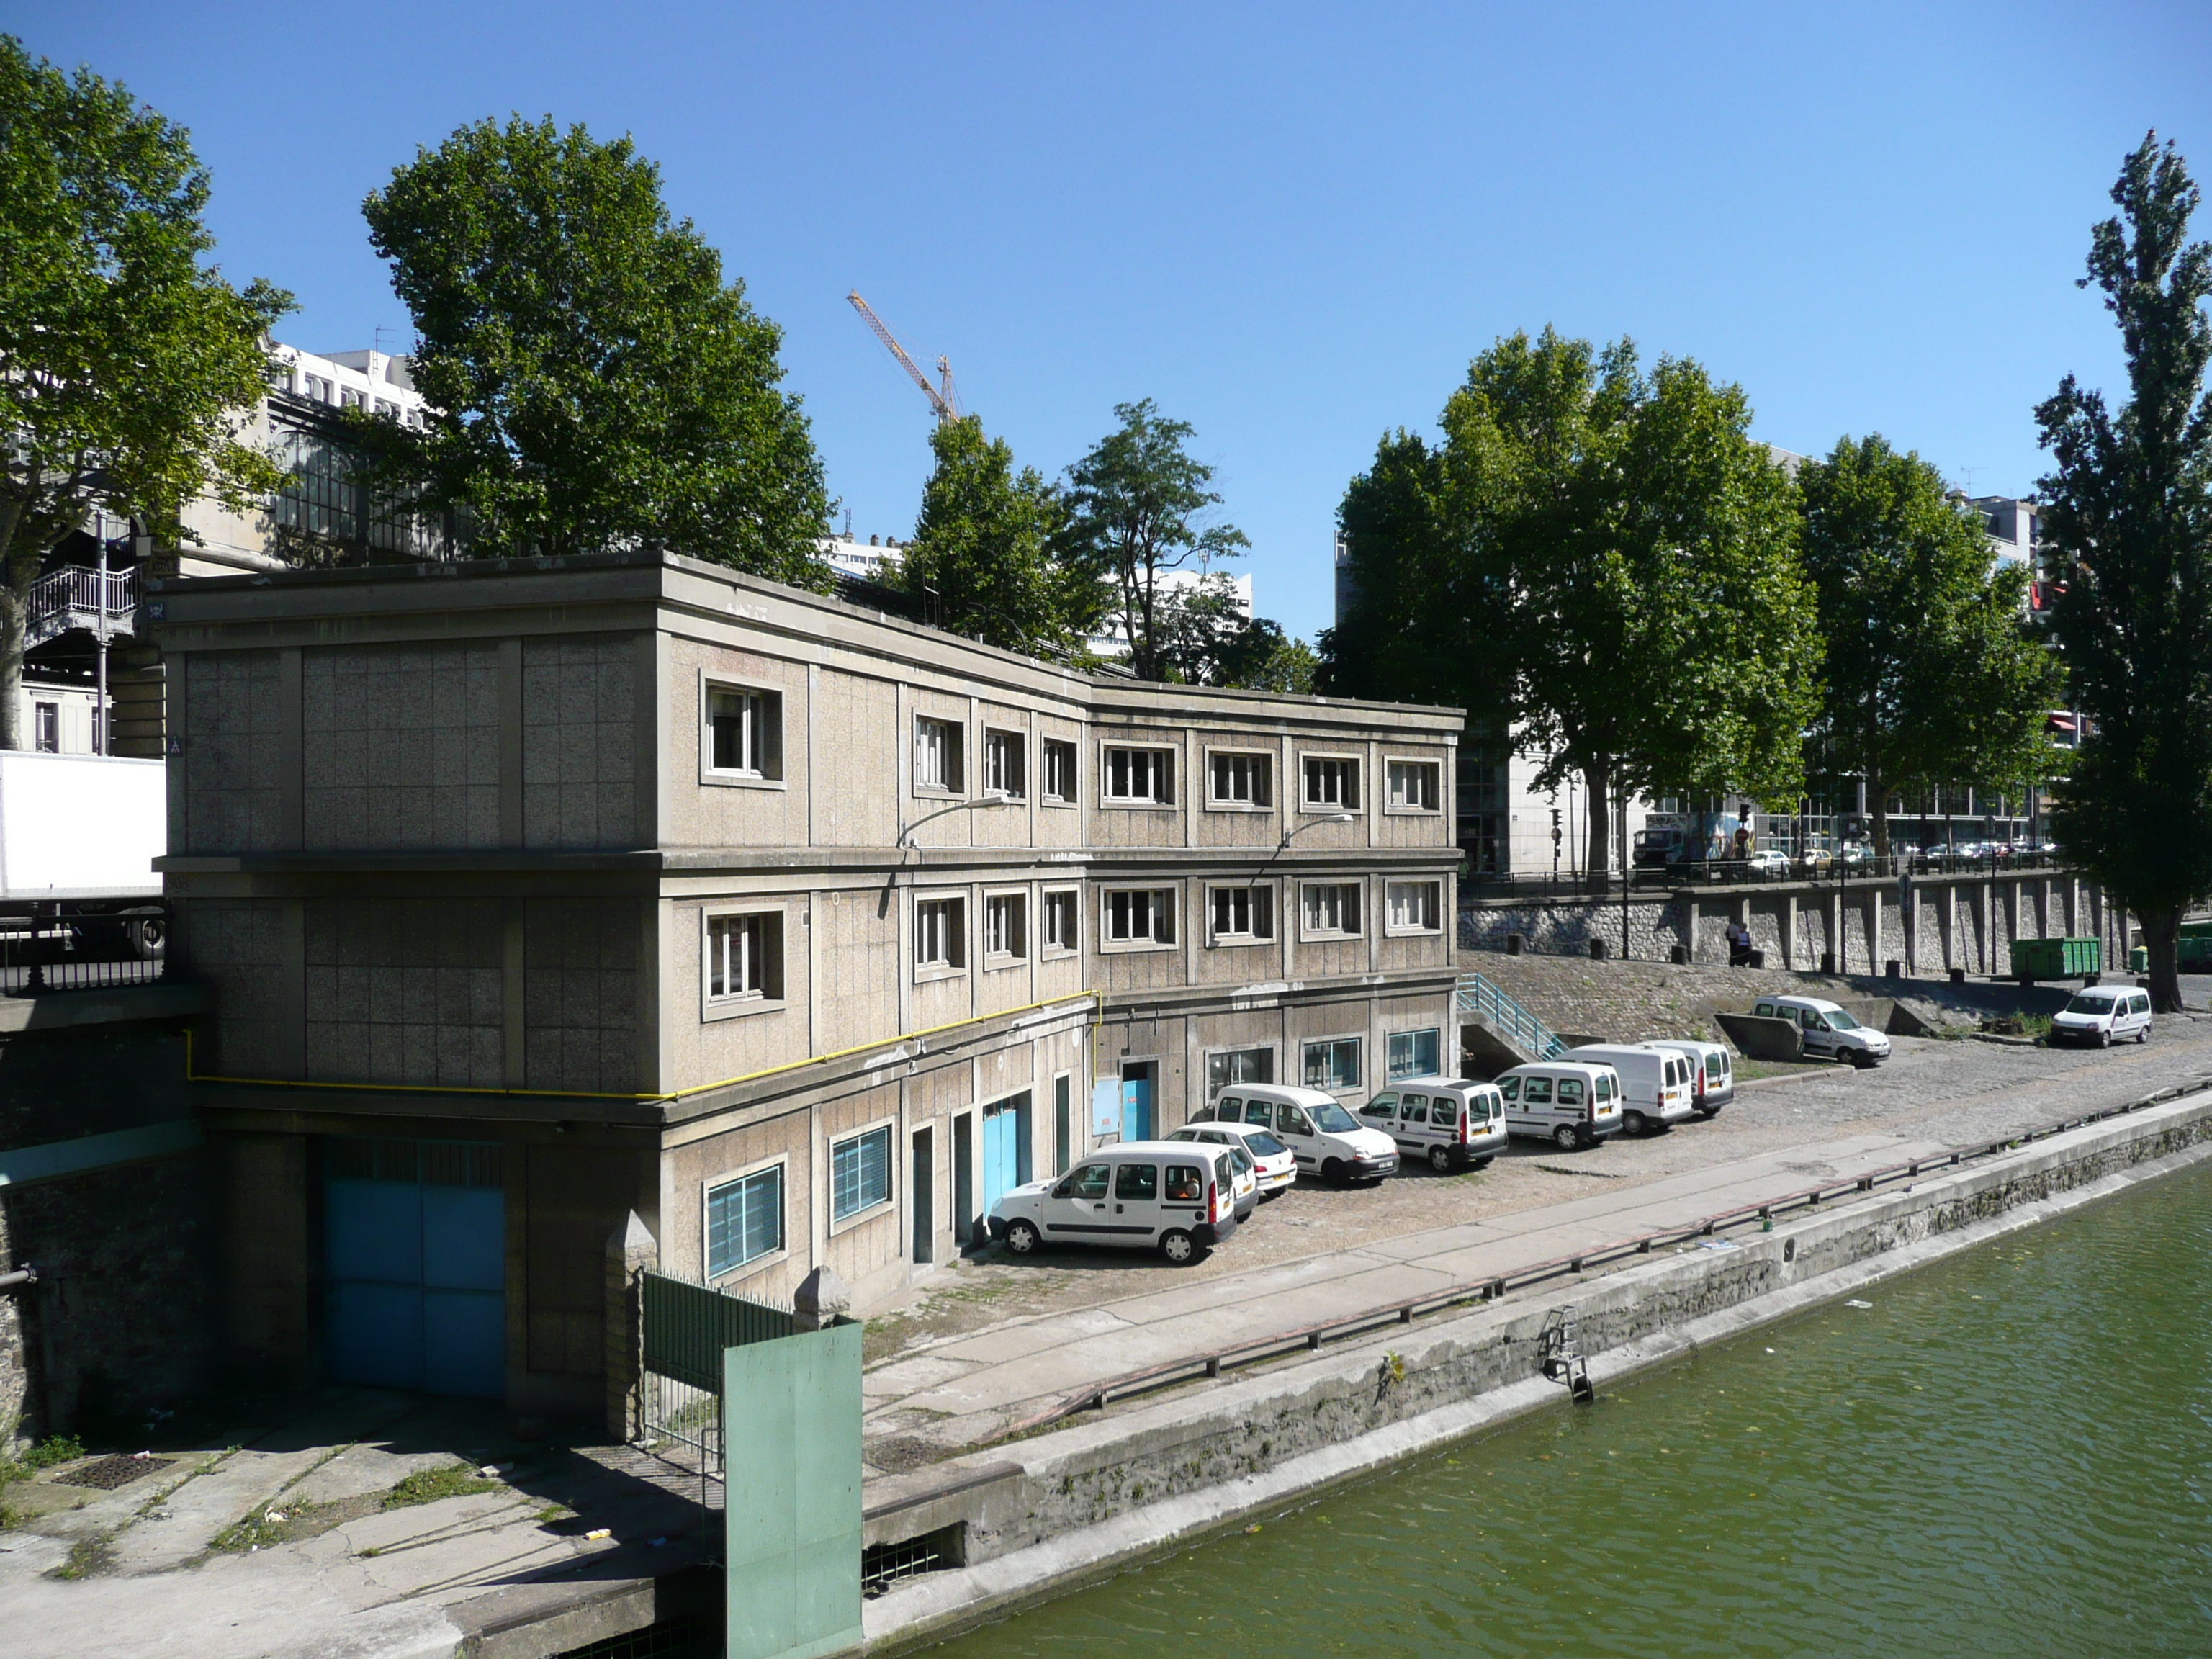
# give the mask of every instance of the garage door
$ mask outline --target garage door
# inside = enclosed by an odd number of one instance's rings
[[[333,1138],[325,1150],[325,1280],[328,1291],[325,1352],[332,1380],[450,1395],[498,1398],[504,1391],[505,1362],[503,1179],[500,1146],[477,1143]]]

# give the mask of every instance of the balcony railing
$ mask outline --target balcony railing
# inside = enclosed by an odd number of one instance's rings
[[[89,567],[64,566],[40,578],[31,587],[27,617],[27,649],[40,645],[77,629],[105,637],[134,633],[137,592],[136,569],[104,572]]]
[[[123,913],[81,913],[0,915],[0,994],[32,997],[44,993],[106,988],[155,982],[164,976],[168,917],[164,907],[149,903]]]

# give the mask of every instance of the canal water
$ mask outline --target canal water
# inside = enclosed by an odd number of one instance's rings
[[[1739,1656],[1837,1655],[2112,1656],[2212,1654],[2212,1171],[2172,1176],[2118,1200],[1865,1291],[1865,1310],[1838,1304],[1707,1352],[1695,1362],[1604,1393],[1591,1408],[1559,1407],[1170,1557],[965,1637],[937,1652],[957,1658],[1132,1659],[1153,1653],[1295,1659],[1337,1655]]]

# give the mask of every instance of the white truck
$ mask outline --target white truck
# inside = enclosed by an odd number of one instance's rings
[[[0,933],[20,949],[29,939],[43,939],[50,950],[90,957],[158,957],[166,946],[161,878],[152,865],[167,849],[166,763],[159,760],[0,750]]]

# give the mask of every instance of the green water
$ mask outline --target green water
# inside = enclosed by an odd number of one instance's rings
[[[1510,1656],[2045,1655],[2212,1655],[2212,1173],[2191,1173],[1865,1292],[1865,1311],[1838,1305],[1709,1352],[1693,1364],[1606,1393],[1592,1408],[1562,1407],[1276,1516],[1253,1533],[1215,1539],[963,1638],[939,1655],[1132,1659],[1157,1653],[1297,1659],[1324,1655]]]

